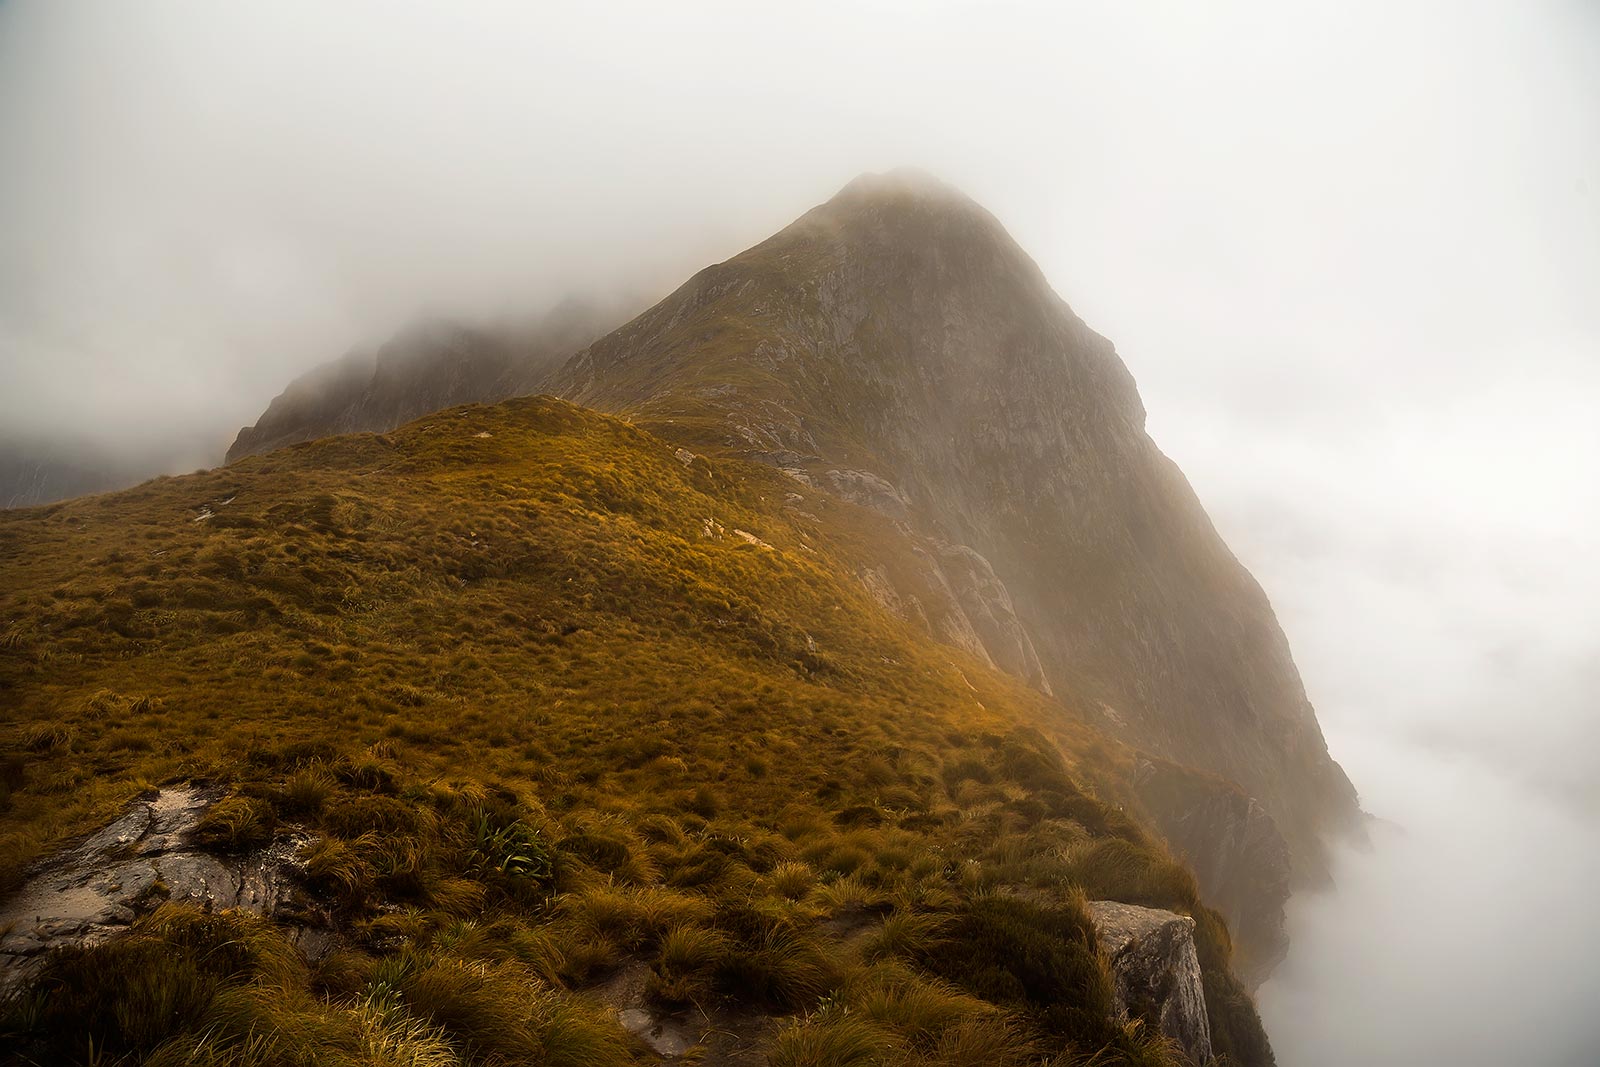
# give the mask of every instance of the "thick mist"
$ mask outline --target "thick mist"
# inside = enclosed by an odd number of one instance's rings
[[[860,172],[913,164],[958,185],[998,216],[1082,317],[1116,342],[1144,394],[1153,437],[1187,472],[1229,543],[1272,596],[1331,744],[1376,818],[1370,850],[1339,853],[1336,891],[1292,902],[1292,956],[1259,997],[1283,1067],[1347,1064],[1587,1064],[1599,1061],[1600,923],[1587,899],[1600,871],[1600,626],[1600,47],[1600,8],[1587,2],[1286,5],[825,4],[757,11],[748,5],[151,3],[133,5],[10,2],[0,17],[0,440],[68,441],[179,470],[212,461],[294,375],[430,314],[494,321],[533,315],[567,297],[601,293],[644,303],[781,227]]]

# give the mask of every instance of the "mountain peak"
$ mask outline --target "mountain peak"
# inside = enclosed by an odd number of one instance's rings
[[[823,220],[838,223],[857,218],[916,217],[926,222],[935,219],[973,223],[1003,234],[1003,228],[990,212],[958,188],[925,171],[916,168],[902,167],[883,172],[866,172],[847,183],[831,198],[802,217],[801,222]]]
[[[976,202],[955,187],[927,171],[913,167],[898,167],[882,172],[864,172],[843,186],[829,203],[894,200],[913,198],[927,202],[950,202],[978,207]]]
[[[769,240],[700,273],[661,303],[575,357],[550,379],[551,391],[579,403],[623,415],[696,451],[721,451],[778,465],[802,481],[854,498],[942,544],[936,588],[993,590],[973,604],[961,639],[1047,693],[1074,694],[1082,707],[1102,709],[1107,728],[1153,753],[1237,782],[1270,813],[1307,883],[1323,877],[1321,836],[1355,811],[1354,790],[1331,759],[1266,598],[1222,542],[1188,484],[1148,437],[1135,382],[1112,345],[1075,315],[995,217],[956,188],[918,170],[864,174]],[[923,604],[925,592],[908,583],[897,603]]]

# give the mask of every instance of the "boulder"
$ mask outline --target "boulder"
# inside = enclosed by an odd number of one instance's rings
[[[1172,912],[1107,901],[1095,901],[1089,905],[1101,947],[1109,958],[1118,1017],[1124,1021],[1139,1017],[1175,1041],[1194,1064],[1205,1065],[1213,1055],[1201,972],[1193,935],[1194,919]]]

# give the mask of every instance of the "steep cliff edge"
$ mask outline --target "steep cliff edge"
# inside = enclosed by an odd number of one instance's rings
[[[1010,657],[1024,675],[1036,656],[1040,683],[1147,751],[1223,776],[1260,802],[1290,846],[1296,878],[1310,883],[1325,877],[1323,838],[1351,824],[1357,809],[1352,785],[1330,756],[1275,617],[1260,587],[1228,551],[1183,476],[1149,439],[1134,381],[1110,344],[1075,316],[994,218],[963,195],[923,175],[864,176],[775,236],[735,258],[702,271],[660,304],[577,355],[550,380],[555,391],[580,403],[625,414],[670,437],[761,459],[821,481],[840,469],[852,471],[885,511],[926,535],[972,550],[991,567],[1027,639],[1027,651]]]
[[[1234,960],[1234,969],[1251,989],[1259,985],[1282,960],[1289,946],[1283,911],[1291,890],[1291,869],[1289,852],[1273,821],[1261,804],[1227,781],[1165,761],[1140,760],[1131,780],[1150,824],[1193,871],[1207,902],[1224,915],[1239,951]]]

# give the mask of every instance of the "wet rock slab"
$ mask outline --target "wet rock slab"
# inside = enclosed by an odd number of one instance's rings
[[[301,834],[284,835],[263,849],[238,857],[219,856],[192,844],[193,831],[205,814],[226,792],[215,788],[182,785],[141,796],[117,819],[78,845],[54,855],[32,869],[23,887],[0,905],[0,987],[24,977],[44,951],[67,944],[97,944],[127,929],[144,910],[165,898],[216,910],[236,908],[287,919],[300,866],[296,856],[309,838]],[[290,931],[304,950],[314,955],[324,946],[325,936],[303,921]]]

